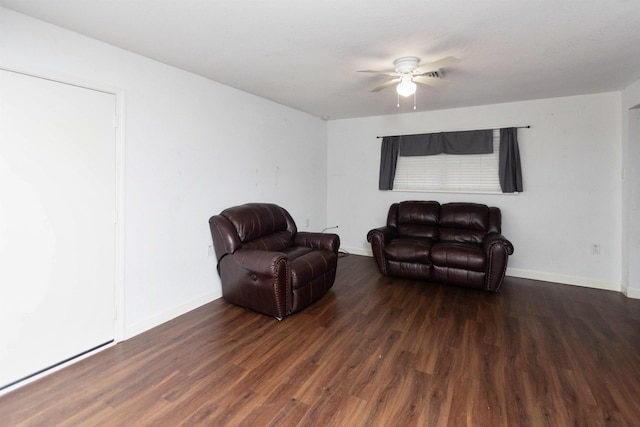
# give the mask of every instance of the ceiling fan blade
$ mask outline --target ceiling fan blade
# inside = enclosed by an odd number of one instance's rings
[[[396,78],[386,82],[387,83],[385,83],[370,90],[370,92],[378,92],[397,83],[398,83],[402,80],[400,78]]]
[[[426,73],[432,71],[438,71],[439,69],[449,67],[455,65],[461,61],[457,57],[449,56],[434,62],[424,64],[418,67],[418,69],[414,72],[421,73]]]
[[[442,87],[448,85],[447,81],[436,77],[424,76],[415,76],[411,79],[416,83],[422,84],[434,87]]]
[[[384,75],[395,76],[399,76],[397,75],[399,74],[394,71],[386,71],[368,70],[358,70],[359,73],[370,73]]]

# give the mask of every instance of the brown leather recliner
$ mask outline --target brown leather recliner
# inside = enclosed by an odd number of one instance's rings
[[[324,295],[333,285],[336,276],[337,258],[340,241],[338,235],[297,231],[296,225],[289,213],[279,205],[264,203],[250,203],[230,208],[210,218],[209,223],[216,254],[218,272],[221,278],[223,298],[229,302],[280,319],[306,307]]]
[[[473,203],[449,203],[441,205],[436,201],[407,201],[392,204],[389,210],[386,226],[370,230],[366,238],[371,244],[374,258],[382,274],[450,284],[495,292],[499,291],[505,275],[508,258],[513,252],[513,246],[501,233],[501,212],[499,208]]]

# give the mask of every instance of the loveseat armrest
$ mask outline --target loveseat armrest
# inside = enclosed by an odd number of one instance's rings
[[[509,240],[499,233],[495,232],[491,232],[486,235],[483,241],[483,246],[484,250],[487,255],[487,266],[485,280],[485,290],[493,292],[499,292],[505,276],[509,255],[513,254],[514,250],[513,246]]]
[[[367,241],[370,242],[373,256],[380,272],[385,275],[388,275],[387,264],[384,252],[385,245],[398,236],[398,232],[396,228],[392,226],[383,226],[370,230],[367,235]]]
[[[329,233],[328,234],[316,232],[298,232],[294,237],[294,245],[308,247],[316,249],[322,249],[330,251],[337,255],[340,245],[340,240],[338,235]]]
[[[291,301],[290,265],[288,257],[284,253],[268,251],[245,249],[240,249],[232,254],[228,254],[221,259],[219,265],[223,297],[229,302],[281,319],[291,311]]]
[[[501,233],[491,232],[486,235],[483,241],[483,249],[487,254],[491,252],[496,245],[502,246],[506,252],[507,255],[512,255],[514,251],[514,248],[511,242],[507,239]]]
[[[387,243],[392,240],[398,237],[398,232],[396,227],[390,226],[383,226],[370,230],[367,235],[367,241],[371,243],[374,238],[380,241],[380,243]]]

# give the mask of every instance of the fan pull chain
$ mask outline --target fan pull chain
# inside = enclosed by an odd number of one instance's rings
[[[416,110],[416,95],[414,92],[413,97],[414,102],[413,109]],[[400,104],[399,99],[400,101],[400,96],[398,93],[397,98],[397,108],[400,108]]]

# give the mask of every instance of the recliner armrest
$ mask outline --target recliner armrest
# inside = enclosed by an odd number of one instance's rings
[[[329,233],[330,234],[315,232],[298,232],[294,237],[294,245],[327,250],[337,254],[340,246],[340,240],[338,235]]]
[[[219,270],[221,276],[223,295],[226,301],[275,317],[280,320],[291,311],[291,298],[289,260],[285,254],[278,252],[248,249],[238,249],[235,253],[223,256],[220,261]]]
[[[492,250],[495,245],[499,245],[503,246],[505,250],[508,255],[512,255],[514,251],[514,248],[511,242],[502,235],[501,233],[491,232],[486,235],[483,241],[483,248],[486,253],[488,253]]]
[[[286,255],[280,252],[276,252],[260,250],[244,249],[239,249],[231,255],[235,263],[249,271],[258,274],[270,276],[275,276],[283,263],[287,263],[288,259]]]

